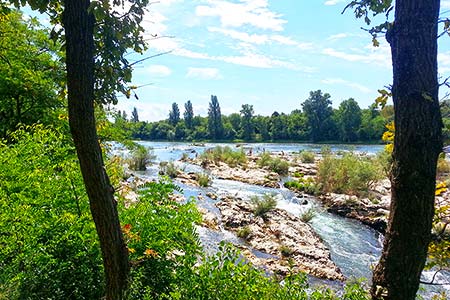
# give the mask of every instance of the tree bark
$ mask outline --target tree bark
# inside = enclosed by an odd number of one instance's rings
[[[94,41],[93,36],[95,20],[93,14],[88,11],[90,0],[65,0],[64,5],[63,24],[65,31],[69,119],[70,127],[80,163],[81,170],[89,199],[91,211],[99,238],[106,278],[106,299],[110,300],[117,299],[122,299],[123,293],[127,286],[127,278],[129,271],[128,253],[121,229],[114,194],[114,190],[105,171],[102,154],[97,135],[94,112]]]
[[[441,135],[442,125],[438,99],[437,58],[437,24],[440,4],[438,0],[397,0],[395,6],[395,23],[386,36],[391,47],[393,70],[393,85],[392,90],[395,113],[395,134],[392,173],[391,171],[392,194],[389,221],[381,258],[374,271],[371,293],[373,299],[414,300],[419,286],[420,276],[426,261],[428,247],[430,240],[434,206],[436,167],[438,156],[442,149],[442,139]]]

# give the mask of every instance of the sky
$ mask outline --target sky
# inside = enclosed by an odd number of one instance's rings
[[[147,37],[158,36],[149,41],[148,49],[142,56],[130,55],[130,61],[170,51],[170,53],[152,58],[136,66],[133,75],[133,84],[143,86],[136,91],[140,100],[121,98],[115,109],[131,112],[136,107],[141,121],[155,121],[167,118],[172,104],[176,102],[183,113],[185,101],[191,100],[196,115],[206,116],[211,95],[217,95],[223,115],[238,112],[243,104],[252,104],[256,114],[271,115],[274,111],[288,113],[301,107],[301,103],[308,98],[309,92],[319,89],[330,94],[335,109],[343,100],[354,98],[362,108],[366,108],[373,103],[379,90],[392,83],[390,47],[381,36],[379,47],[373,47],[370,34],[362,29],[367,27],[362,19],[356,20],[351,10],[341,13],[349,0],[161,0],[150,5],[143,21]],[[439,39],[439,75],[444,78],[450,76],[450,37],[446,36]],[[441,0],[441,15],[449,16],[450,0]],[[373,22],[384,22],[383,17]]]

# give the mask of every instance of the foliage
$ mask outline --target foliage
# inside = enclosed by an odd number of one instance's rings
[[[205,187],[209,186],[209,185],[211,181],[210,177],[206,174],[199,173],[201,174],[197,174],[198,176],[197,180],[199,184],[201,187]]]
[[[300,215],[300,219],[304,222],[307,223],[311,221],[315,216],[316,215],[316,211],[312,208],[310,208],[304,212]]]
[[[443,174],[447,174],[450,173],[450,164],[448,160],[446,160],[446,155],[445,153],[441,153],[441,154],[439,157],[437,164],[437,172],[438,176]]]
[[[254,207],[254,212],[255,216],[263,216],[268,212],[272,210],[276,207],[277,203],[277,201],[274,194],[269,194],[265,193],[262,197],[256,196],[257,195],[251,197],[251,201]]]
[[[132,170],[141,171],[145,171],[147,165],[152,162],[151,161],[155,159],[155,155],[152,152],[152,150],[141,145],[136,145],[132,151],[131,156],[128,161],[129,167]]]
[[[227,164],[231,167],[234,167],[239,165],[243,166],[247,164],[247,158],[243,149],[236,150],[232,150],[230,146],[221,147],[223,146],[216,146],[216,148],[208,149],[201,154],[200,157],[201,160],[208,160],[212,161],[216,163],[223,162]]]
[[[49,38],[49,32],[41,27],[35,19],[25,20],[19,12],[12,10],[8,14],[0,15],[0,125],[0,138],[4,138],[7,132],[15,130],[17,124],[25,124],[30,125],[37,122],[48,124],[55,122],[56,118],[62,115],[64,86],[63,66],[61,62],[62,56],[58,50],[59,44],[54,44]]]
[[[246,239],[247,239],[252,232],[250,227],[249,226],[245,226],[241,228],[237,231],[236,235],[241,238]]]
[[[134,123],[135,123],[139,122],[139,118],[138,114],[137,109],[138,108],[134,107],[132,112],[131,115],[131,119],[130,121]]]
[[[278,250],[279,250],[281,255],[284,257],[288,257],[292,255],[293,253],[292,247],[291,249],[290,247],[285,245],[281,245]]]
[[[88,203],[74,148],[60,131],[39,125],[23,127],[10,135],[11,145],[0,143],[0,224],[0,296],[4,299],[99,299],[103,294],[103,269],[96,231],[90,215]]]
[[[127,242],[132,268],[130,280],[131,284],[128,294],[128,299],[141,299],[156,298],[168,293],[177,286],[179,281],[185,280],[186,276],[197,261],[200,249],[198,236],[195,230],[194,224],[201,222],[201,216],[197,210],[195,203],[191,201],[181,204],[171,200],[170,195],[174,190],[181,191],[178,187],[166,179],[156,182],[146,183],[139,192],[139,201],[133,203],[125,209],[125,202],[120,202],[120,213],[123,230]]]
[[[174,102],[172,105],[172,108],[170,112],[169,113],[169,117],[168,121],[172,126],[176,126],[180,120],[180,111],[178,107],[177,103]]]
[[[178,169],[175,165],[173,161],[169,161],[171,162],[160,162],[159,169],[160,167],[160,174],[165,175],[171,178],[176,178],[178,175],[179,170]]]
[[[310,97],[302,103],[302,106],[308,121],[310,127],[311,133],[311,138],[313,142],[316,142],[326,140],[331,137],[330,133],[332,116],[332,112],[330,96],[328,93],[322,94],[321,89],[316,91],[310,91]]]
[[[254,114],[253,105],[245,104],[243,104],[240,112],[242,115],[241,121],[242,131],[243,129],[242,135],[243,139],[247,140],[251,140],[253,135],[253,131],[254,131],[252,119]]]
[[[223,138],[223,125],[221,112],[219,103],[217,99],[217,96],[211,95],[211,102],[209,103],[208,116],[208,129],[210,138],[214,140]]]
[[[394,149],[394,144],[395,130],[395,126],[393,121],[385,125],[387,130],[383,133],[382,140],[387,143],[385,147],[386,151],[390,153],[392,153]]]
[[[340,137],[341,141],[346,142],[353,142],[358,140],[358,130],[361,126],[361,110],[357,102],[352,98],[347,99],[349,100],[344,100],[340,105],[338,110],[336,114],[337,116],[337,124],[339,128]]]
[[[366,193],[375,182],[383,178],[383,172],[381,167],[374,158],[359,156],[350,152],[345,154],[340,158],[329,155],[325,155],[318,165],[317,183],[321,186],[322,192],[329,192],[342,193],[354,195],[361,195]]]
[[[271,156],[269,152],[265,152],[261,153],[257,162],[258,167],[267,167],[268,169],[281,175],[287,175],[288,173],[289,168],[289,164],[287,161],[280,158]]]
[[[185,103],[184,120],[187,129],[192,129],[193,125],[193,121],[194,115],[193,108],[192,104],[190,100],[189,100]]]
[[[300,177],[296,180],[287,181],[283,184],[286,188],[300,192],[304,192],[308,194],[312,194],[313,195],[318,193],[318,186],[315,181],[312,177]]]
[[[314,163],[315,161],[315,156],[313,152],[305,150],[304,150],[300,152],[300,158],[301,162],[306,163]]]

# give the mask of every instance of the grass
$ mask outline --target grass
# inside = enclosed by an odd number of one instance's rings
[[[209,149],[200,155],[200,159],[204,161],[207,160],[212,161],[216,163],[223,162],[227,164],[231,167],[235,167],[239,165],[244,166],[247,164],[247,158],[243,149],[238,150],[234,150],[227,146],[224,147],[220,146],[216,146],[215,148]]]
[[[151,161],[155,159],[155,155],[152,152],[152,150],[141,145],[136,145],[136,146],[131,152],[131,156],[128,160],[129,169],[131,170],[138,171],[145,171],[147,165],[152,162]]]
[[[174,162],[170,161],[172,162],[161,162],[159,166],[160,168],[160,174],[169,176],[171,178],[176,178],[178,174],[179,170],[175,165]]]
[[[304,192],[308,194],[314,195],[318,193],[319,188],[314,179],[310,177],[306,178],[301,177],[296,180],[288,181],[283,184],[286,188],[300,192]]]
[[[206,174],[202,173],[199,173],[197,179],[197,181],[201,187],[205,187],[209,186],[211,181],[210,177]]]
[[[286,161],[277,157],[272,157],[268,152],[265,152],[261,153],[257,162],[258,167],[266,167],[270,169],[272,171],[277,173],[281,175],[287,175],[288,173],[289,167],[289,163]]]
[[[313,208],[309,208],[309,209],[301,214],[300,217],[301,220],[306,223],[310,222],[315,216],[316,215],[316,211]]]
[[[302,163],[314,163],[315,161],[315,157],[314,153],[311,152],[306,150],[304,150],[300,152],[300,159]]]
[[[274,194],[264,194],[262,197],[254,196],[251,197],[251,202],[253,203],[254,207],[254,212],[255,216],[263,216],[268,212],[272,210],[276,207],[277,203],[276,199]]]
[[[343,154],[343,157],[337,157],[330,155],[325,155],[318,166],[317,182],[321,188],[322,192],[326,193],[330,192],[361,196],[366,195],[368,191],[374,184],[385,176],[385,167],[386,163],[380,160],[380,158],[366,157],[367,156],[361,157],[351,152]]]
[[[285,245],[281,245],[278,250],[279,250],[282,256],[284,257],[288,257],[292,255],[294,251],[289,247]]]
[[[237,236],[244,239],[247,239],[251,233],[252,232],[249,226],[245,226],[241,228],[237,231]]]

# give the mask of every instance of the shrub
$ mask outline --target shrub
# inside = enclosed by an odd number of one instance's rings
[[[210,177],[206,174],[197,174],[197,180],[199,184],[201,187],[205,187],[209,186],[209,185],[211,181]]]
[[[281,245],[278,250],[279,250],[282,256],[284,257],[288,257],[292,255],[293,254],[293,250],[289,247],[285,245]]]
[[[316,211],[313,208],[309,208],[309,209],[301,214],[300,217],[301,220],[306,223],[310,222],[315,216],[316,215]]]
[[[10,139],[13,143],[9,146],[0,141],[0,281],[0,299],[100,299],[104,292],[103,268],[97,236],[90,212],[86,193],[79,168],[75,150],[65,135],[59,131],[39,125],[21,129],[11,134]]]
[[[437,164],[437,171],[438,175],[442,174],[446,174],[450,173],[450,163],[446,160],[446,156],[445,153],[441,153],[439,156],[439,158]]]
[[[200,253],[199,239],[194,224],[201,222],[201,216],[197,210],[194,202],[181,203],[171,200],[170,195],[174,190],[182,192],[179,188],[169,181],[164,179],[159,182],[150,182],[145,184],[139,193],[139,201],[133,203],[126,209],[124,203],[120,202],[120,212],[123,229],[129,252],[129,257],[133,267],[130,276],[130,288],[128,292],[128,299],[160,299],[165,294],[169,293],[189,274],[198,260],[197,257]]]
[[[309,151],[304,150],[300,152],[300,160],[304,163],[314,163],[315,161],[315,157],[314,153],[313,153]]]
[[[267,167],[272,171],[277,173],[281,175],[287,175],[288,173],[289,167],[289,163],[286,161],[277,157],[272,157],[269,153],[265,152],[261,153],[259,158],[256,164],[260,167]]]
[[[129,159],[128,163],[131,170],[140,171],[145,171],[146,169],[147,164],[151,163],[151,161],[155,159],[155,155],[152,152],[152,150],[141,145],[136,145],[134,149],[132,150],[130,159]]]
[[[245,226],[241,228],[237,231],[237,236],[244,239],[247,239],[250,234],[251,234],[251,230],[249,226]]]
[[[297,180],[288,181],[284,183],[284,186],[289,189],[299,192],[304,192],[308,194],[314,195],[318,193],[318,187],[314,179],[310,177],[306,177],[308,178],[300,178]]]
[[[345,154],[340,158],[334,157],[330,155],[325,156],[320,162],[318,168],[317,181],[322,188],[322,192],[329,192],[342,193],[354,195],[362,195],[366,194],[371,186],[377,181],[383,178],[383,168],[377,163],[375,159],[368,157],[360,157],[350,152]]]
[[[160,162],[159,168],[160,166],[160,172],[158,172],[162,175],[165,175],[171,178],[176,178],[178,174],[179,170],[175,165],[173,161],[169,161],[171,162]]]
[[[231,167],[235,167],[239,165],[245,166],[247,163],[247,158],[243,149],[238,150],[234,151],[228,146],[223,147],[221,146],[216,146],[215,148],[209,149],[204,152],[200,155],[200,159],[213,161],[216,163],[223,162],[227,164]]]
[[[257,196],[252,196],[251,199],[252,204],[253,202],[254,208],[254,214],[257,216],[262,216],[264,215],[271,210],[272,210],[276,207],[277,203],[276,199],[274,194],[264,194],[261,198]]]

